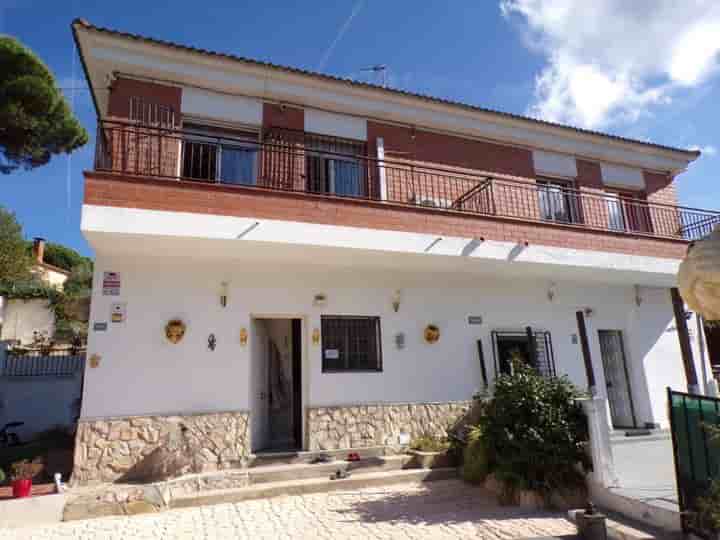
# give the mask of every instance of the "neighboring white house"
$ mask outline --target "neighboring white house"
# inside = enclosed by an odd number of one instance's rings
[[[597,133],[117,32],[77,21],[72,26],[99,117],[97,162],[86,177],[81,229],[96,253],[86,375],[74,473],[79,482],[116,479],[156,446],[171,427],[184,422],[202,444],[207,468],[238,466],[249,454],[271,449],[336,449],[397,443],[400,436],[442,431],[519,356],[546,375],[560,374],[606,398],[614,427],[667,427],[665,387],[684,389],[703,368],[683,308],[672,295],[678,266],[690,240],[705,234],[719,213],[678,207],[674,180],[700,153]],[[127,440],[135,445],[132,454],[121,450]]]
[[[55,316],[46,298],[29,299],[8,299],[0,296],[0,341],[9,341],[24,344],[31,344],[38,338],[52,338],[55,328]],[[60,290],[69,276],[70,272],[44,262],[45,239],[35,238],[33,242],[33,265],[30,271],[36,279]]]

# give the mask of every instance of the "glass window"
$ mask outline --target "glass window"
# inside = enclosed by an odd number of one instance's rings
[[[187,132],[183,141],[182,177],[203,180],[214,181],[228,184],[255,185],[257,180],[258,147],[256,143],[257,136],[250,133],[231,133],[204,126],[186,125]]]
[[[534,367],[541,375],[549,377],[555,375],[555,367],[551,336],[549,332],[543,331],[532,331],[532,341],[527,331],[493,331],[492,334],[497,374],[511,374],[513,370],[513,362],[520,362]]]
[[[220,181],[224,183],[232,184],[255,185],[257,180],[257,148],[249,146],[236,146],[222,145],[220,148]]]
[[[323,316],[321,320],[322,332],[322,368],[323,372],[344,371],[382,371],[382,363],[380,325],[380,317],[338,316]]]
[[[561,181],[543,179],[537,181],[538,187],[538,193],[541,219],[569,223],[579,223],[579,214],[578,195],[573,189],[571,183]]]

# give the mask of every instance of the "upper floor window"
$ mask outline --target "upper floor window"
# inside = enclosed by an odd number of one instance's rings
[[[537,180],[540,212],[541,219],[565,223],[580,223],[580,205],[579,194],[574,188],[574,184],[570,181],[543,178]]]
[[[330,140],[306,138],[305,150],[306,156],[305,160],[308,191],[316,193],[325,193],[346,196],[361,197],[367,195],[364,169],[359,158],[363,156],[365,145],[361,143],[354,144],[347,142],[336,143]]]
[[[323,316],[321,320],[322,336],[322,372],[343,371],[382,371],[382,363],[380,321],[380,317],[344,316]]]
[[[257,184],[258,153],[257,134],[246,132],[226,132],[192,124],[186,125],[187,131],[182,141],[182,177],[231,184],[253,185]]]
[[[176,126],[176,114],[173,107],[160,103],[150,102],[140,97],[132,96],[129,101],[129,119],[140,124],[148,126],[156,126],[168,128],[172,128]]]
[[[650,214],[650,210],[645,196],[642,192],[637,192],[614,190],[608,190],[605,195],[608,214],[608,225],[610,229],[621,231],[652,232],[652,228]]]

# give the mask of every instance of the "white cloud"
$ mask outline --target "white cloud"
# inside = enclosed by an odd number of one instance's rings
[[[500,0],[501,11],[506,18],[521,21],[528,46],[545,56],[546,64],[536,79],[534,102],[529,108],[529,114],[548,120],[595,128],[636,120],[650,111],[651,107],[670,103],[679,90],[702,84],[717,71],[720,52],[720,3],[716,0],[632,0],[594,0],[590,2],[578,2],[574,0]]]
[[[711,145],[700,146],[698,145],[693,145],[688,148],[691,150],[698,150],[704,155],[709,157],[716,155],[718,151],[716,147]]]

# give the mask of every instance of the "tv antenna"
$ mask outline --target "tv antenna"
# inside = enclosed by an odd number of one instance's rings
[[[362,69],[359,71],[371,72],[380,75],[382,87],[385,88],[387,85],[387,65],[374,65]]]

